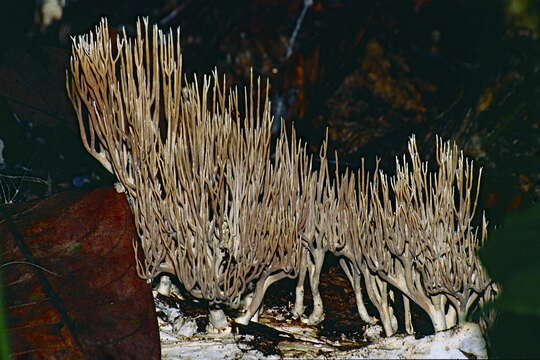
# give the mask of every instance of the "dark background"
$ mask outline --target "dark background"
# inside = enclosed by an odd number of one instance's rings
[[[27,201],[70,189],[110,185],[114,180],[82,147],[74,114],[65,92],[65,73],[70,53],[71,36],[88,32],[106,15],[113,33],[124,28],[133,35],[136,18],[144,16],[164,29],[181,27],[185,72],[207,74],[215,68],[226,74],[231,84],[246,85],[251,67],[255,75],[269,78],[275,117],[284,117],[287,128],[294,127],[316,154],[328,128],[330,154],[338,154],[340,162],[356,168],[363,156],[370,165],[380,156],[383,169],[392,174],[395,156],[405,153],[408,137],[415,133],[423,159],[433,159],[435,136],[453,140],[484,170],[479,210],[485,210],[492,228],[505,222],[507,216],[524,211],[539,202],[540,193],[540,2],[531,0],[369,0],[317,0],[307,9],[289,57],[286,50],[305,3],[301,0],[146,0],[67,0],[56,20],[47,25],[42,9],[43,1],[11,1],[0,10],[5,17],[0,29],[0,138],[4,144],[3,161],[0,165],[0,204]],[[512,329],[527,321],[515,317]],[[515,255],[514,262],[519,263],[519,255]]]
[[[453,0],[377,1],[318,0],[308,9],[289,57],[285,57],[290,39],[303,6],[303,0],[214,1],[166,0],[158,1],[124,0],[112,1],[68,0],[59,19],[45,27],[39,6],[30,1],[6,10],[11,22],[5,22],[0,45],[0,138],[5,144],[0,196],[4,201],[21,201],[76,186],[95,186],[112,181],[82,149],[73,112],[65,94],[65,72],[70,50],[70,36],[90,31],[102,16],[106,16],[113,31],[125,27],[132,34],[138,16],[146,16],[163,29],[181,27],[185,68],[187,73],[207,74],[215,68],[228,75],[230,84],[245,84],[252,66],[254,74],[270,79],[274,115],[284,117],[288,126],[294,125],[301,136],[308,141],[313,152],[317,152],[328,126],[331,154],[337,151],[341,161],[355,168],[362,156],[371,164],[376,156],[381,157],[386,171],[392,172],[394,156],[404,153],[409,135],[416,134],[423,158],[432,158],[435,135],[453,140],[484,169],[481,205],[492,222],[499,223],[511,209],[528,207],[540,197],[540,125],[538,100],[539,8],[537,2],[524,0],[500,1],[457,1]],[[46,180],[10,178],[19,175],[31,176]]]
[[[207,74],[215,67],[227,75],[230,84],[246,84],[251,66],[255,74],[270,79],[274,114],[285,118],[288,127],[293,125],[316,153],[328,126],[331,155],[336,151],[343,162],[355,168],[363,156],[371,164],[376,156],[381,157],[386,171],[392,172],[394,156],[405,152],[408,137],[415,133],[424,159],[433,157],[435,134],[454,141],[484,169],[481,208],[486,209],[491,222],[499,223],[510,210],[529,206],[540,197],[540,127],[538,100],[539,7],[537,2],[524,0],[502,1],[390,1],[317,0],[306,12],[290,56],[286,57],[287,47],[303,6],[302,0],[214,1],[209,0],[113,1],[68,0],[59,18],[45,27],[41,7],[29,1],[5,11],[11,21],[3,32],[0,47],[0,138],[5,144],[1,198],[5,201],[22,201],[75,186],[95,186],[112,181],[82,150],[73,112],[65,94],[65,72],[70,50],[70,36],[89,32],[102,16],[106,16],[113,32],[124,27],[133,34],[136,18],[144,16],[164,29],[181,27],[185,68],[187,73]],[[38,177],[46,182],[35,179],[6,178],[20,175]]]

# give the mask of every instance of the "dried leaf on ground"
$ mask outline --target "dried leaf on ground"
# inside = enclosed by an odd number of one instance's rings
[[[3,218],[0,222],[0,251],[2,255],[8,324],[12,353],[16,356],[30,355],[42,358],[76,359],[81,358],[122,358],[160,359],[160,343],[151,290],[136,274],[133,255],[132,240],[136,235],[131,213],[124,196],[108,188],[85,192],[64,192],[40,201],[21,204],[3,210]]]

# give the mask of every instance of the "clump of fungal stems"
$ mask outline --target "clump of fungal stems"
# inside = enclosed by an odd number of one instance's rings
[[[390,177],[380,170],[368,175],[363,164],[358,171],[347,170],[330,175],[324,142],[319,155],[320,168],[314,169],[312,157],[307,154],[305,144],[282,131],[271,155],[271,111],[267,92],[262,92],[260,82],[251,80],[249,88],[242,92],[229,88],[214,70],[213,76],[188,81],[183,74],[179,31],[164,33],[155,26],[150,31],[146,20],[137,22],[137,36],[132,40],[124,32],[112,39],[104,19],[92,34],[75,37],[67,82],[68,93],[78,118],[81,137],[86,150],[116,177],[132,208],[139,237],[133,242],[138,275],[149,282],[163,273],[174,274],[192,296],[209,301],[211,326],[223,332],[230,327],[223,308],[239,309],[239,315],[234,321],[245,324],[255,318],[269,285],[284,278],[298,278],[293,315],[301,318],[304,313],[304,283],[307,275],[313,297],[313,312],[302,320],[314,325],[324,319],[323,304],[318,285],[325,254],[331,252],[336,255],[355,292],[359,316],[368,323],[381,322],[388,337],[396,332],[398,323],[394,310],[398,296],[403,297],[405,331],[414,332],[409,305],[411,300],[428,314],[437,332],[465,321],[469,311],[494,297],[499,289],[487,276],[475,254],[487,237],[487,221],[483,218],[481,231],[471,225],[476,208],[481,174],[454,144],[437,139],[437,172],[428,171],[428,163],[420,161],[414,136],[409,141],[409,158],[396,159],[396,174]],[[369,315],[364,303],[365,293],[379,314]]]

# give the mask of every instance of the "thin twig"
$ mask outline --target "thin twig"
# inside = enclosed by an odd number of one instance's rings
[[[311,7],[313,3],[313,0],[304,0],[304,4],[301,12],[299,17],[298,18],[294,29],[290,39],[285,58],[288,59],[292,54],[294,45],[302,23],[306,13],[309,7]]]
[[[0,176],[1,178],[14,179],[21,179],[21,181],[32,181],[30,182],[40,183],[48,186],[49,182],[41,178],[37,177],[30,176],[24,175],[9,175],[1,174],[0,172]]]
[[[26,261],[11,261],[0,265],[0,269],[9,265],[22,264],[30,265],[38,268],[46,272],[55,276],[60,276],[59,274],[49,270],[37,264]]]
[[[166,16],[161,20],[159,22],[160,25],[165,25],[167,24],[173,19],[182,11],[193,1],[191,0],[187,0],[178,6],[173,10]]]

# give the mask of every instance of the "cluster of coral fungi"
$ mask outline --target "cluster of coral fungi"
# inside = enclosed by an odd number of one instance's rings
[[[390,177],[380,170],[368,175],[363,168],[330,174],[324,144],[318,160],[321,165],[316,170],[304,144],[292,135],[281,132],[274,149],[271,143],[272,116],[267,94],[258,81],[242,92],[232,89],[216,73],[201,80],[187,80],[183,74],[179,32],[164,33],[155,27],[149,31],[147,21],[137,23],[137,36],[132,39],[124,33],[111,40],[105,19],[93,33],[75,38],[67,87],[77,115],[84,146],[100,163],[116,176],[132,207],[139,238],[134,243],[138,275],[149,281],[163,273],[174,274],[192,296],[209,301],[211,324],[218,329],[227,329],[228,321],[223,312],[224,307],[239,309],[238,323],[246,323],[255,317],[268,287],[283,278],[298,278],[293,314],[299,318],[304,312],[304,282],[308,274],[314,303],[313,312],[304,320],[315,324],[324,318],[323,304],[318,288],[320,273],[326,252],[335,253],[355,292],[359,314],[367,322],[381,321],[387,335],[397,332],[396,304],[403,303],[406,331],[413,333],[409,301],[414,302],[428,314],[437,332],[464,321],[470,310],[496,295],[497,287],[487,276],[475,254],[486,238],[486,220],[480,230],[472,226],[479,190],[480,174],[453,144],[437,140],[437,171],[429,171],[427,163],[420,161],[414,138],[409,141],[409,158],[396,159],[396,174]],[[379,312],[370,316],[364,305],[365,294]]]

